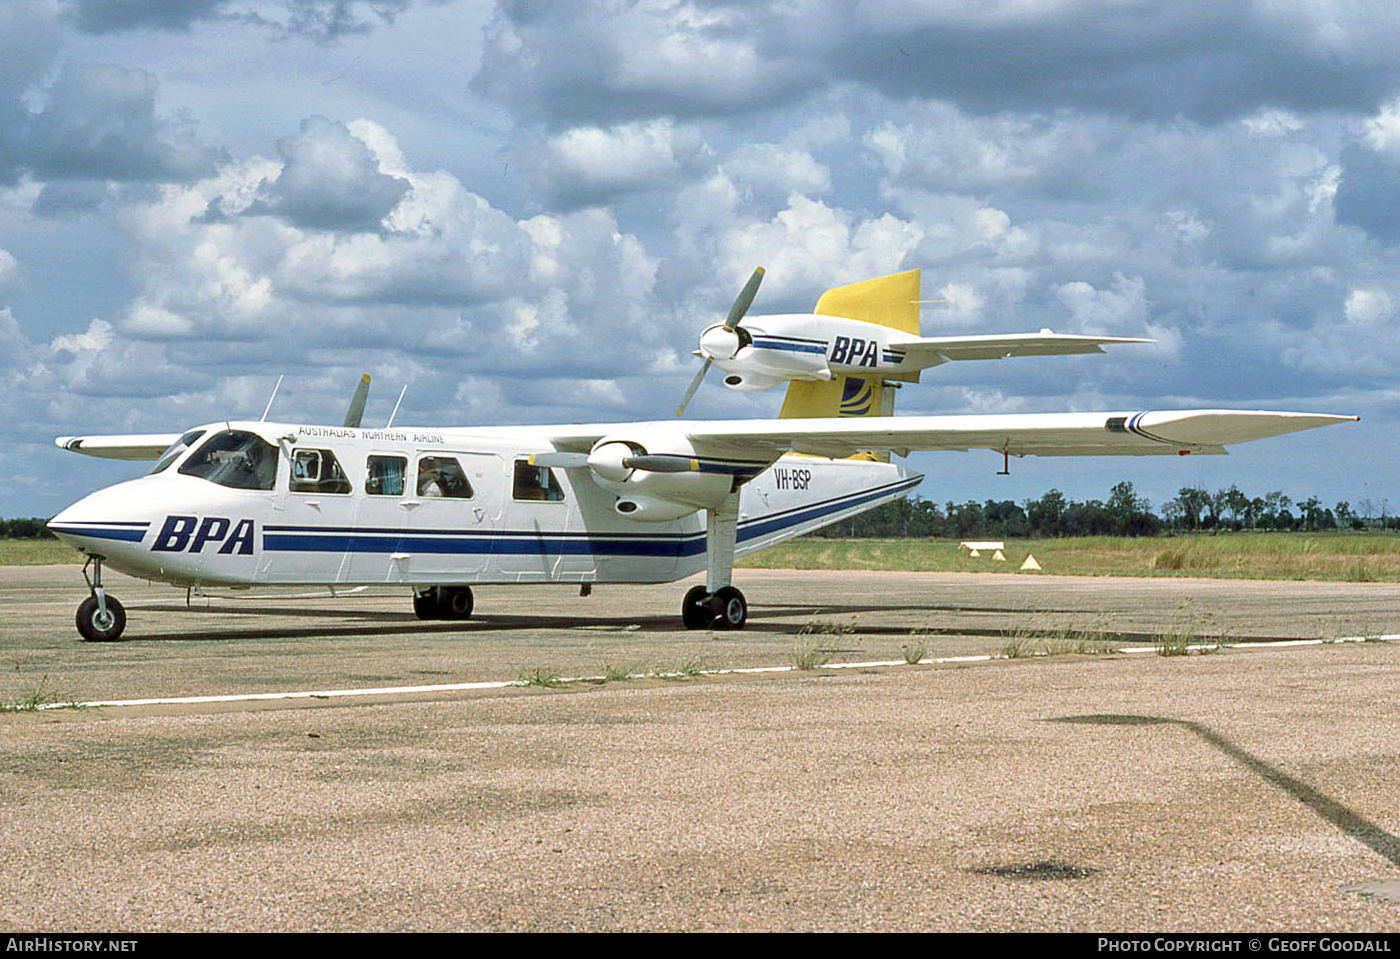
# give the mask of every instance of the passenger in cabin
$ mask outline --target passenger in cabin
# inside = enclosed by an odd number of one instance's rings
[[[443,491],[438,479],[437,470],[431,468],[428,462],[424,461],[420,465],[417,491],[419,496],[428,497],[443,497]]]

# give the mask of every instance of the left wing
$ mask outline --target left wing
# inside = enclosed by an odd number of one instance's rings
[[[54,442],[59,448],[102,458],[141,461],[158,459],[164,451],[181,438],[181,433],[168,434],[136,434],[57,437]]]
[[[1147,338],[1070,334],[1057,334],[1047,329],[1036,333],[1012,334],[983,334],[963,336],[921,337],[891,337],[889,349],[903,353],[920,368],[940,364],[947,361],[996,359],[1011,357],[1103,353],[1102,344],[1119,344],[1151,343],[1156,341]]]
[[[986,449],[1018,456],[1224,454],[1225,446],[1358,419],[1354,416],[1268,411],[1194,410],[1188,411],[914,416],[703,421],[552,428],[551,439],[559,450],[582,449],[606,435],[619,436],[643,430],[652,437],[670,435],[687,440],[696,450],[712,456],[779,455],[788,451],[841,458],[862,451],[885,451],[905,455],[913,451]]]

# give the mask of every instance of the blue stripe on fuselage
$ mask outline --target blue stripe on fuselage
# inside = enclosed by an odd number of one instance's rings
[[[550,555],[589,555],[683,557],[704,554],[707,539],[704,532],[666,534],[652,533],[621,533],[602,535],[585,533],[543,533],[532,531],[496,531],[465,532],[444,529],[415,531],[384,529],[354,530],[334,527],[277,526],[264,529],[263,549],[272,552],[327,552]],[[923,479],[920,475],[882,486],[739,523],[736,540],[741,543],[914,488]]]

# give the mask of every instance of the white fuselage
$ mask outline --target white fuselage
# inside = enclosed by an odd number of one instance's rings
[[[747,342],[741,346],[734,335],[702,334],[700,351],[728,375],[723,382],[732,389],[747,390],[765,389],[790,380],[832,380],[837,374],[894,376],[915,373],[919,367],[907,358],[905,351],[889,343],[896,331],[876,324],[839,317],[804,314],[775,314],[752,317],[743,324]]]
[[[706,569],[706,526],[703,510],[665,521],[641,521],[618,513],[619,496],[598,484],[590,470],[554,468],[549,484],[522,484],[528,455],[551,449],[548,427],[373,430],[259,423],[213,423],[184,450],[149,475],[103,489],[75,503],[49,523],[62,540],[128,574],[180,585],[327,584],[640,583],[673,581]],[[923,477],[892,463],[784,455],[742,487],[736,552],[746,554],[906,495]],[[259,437],[270,450],[256,479],[256,465],[234,449],[210,459],[200,446],[222,432]]]

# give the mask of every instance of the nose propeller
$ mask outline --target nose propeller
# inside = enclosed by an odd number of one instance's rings
[[[758,267],[740,292],[722,326],[711,328],[701,337],[701,349],[705,356],[702,366],[687,388],[676,411],[677,417],[681,416],[698,389],[712,363],[714,354],[727,352],[731,356],[748,341],[748,336],[739,324],[752,303],[765,272],[762,267]]]

